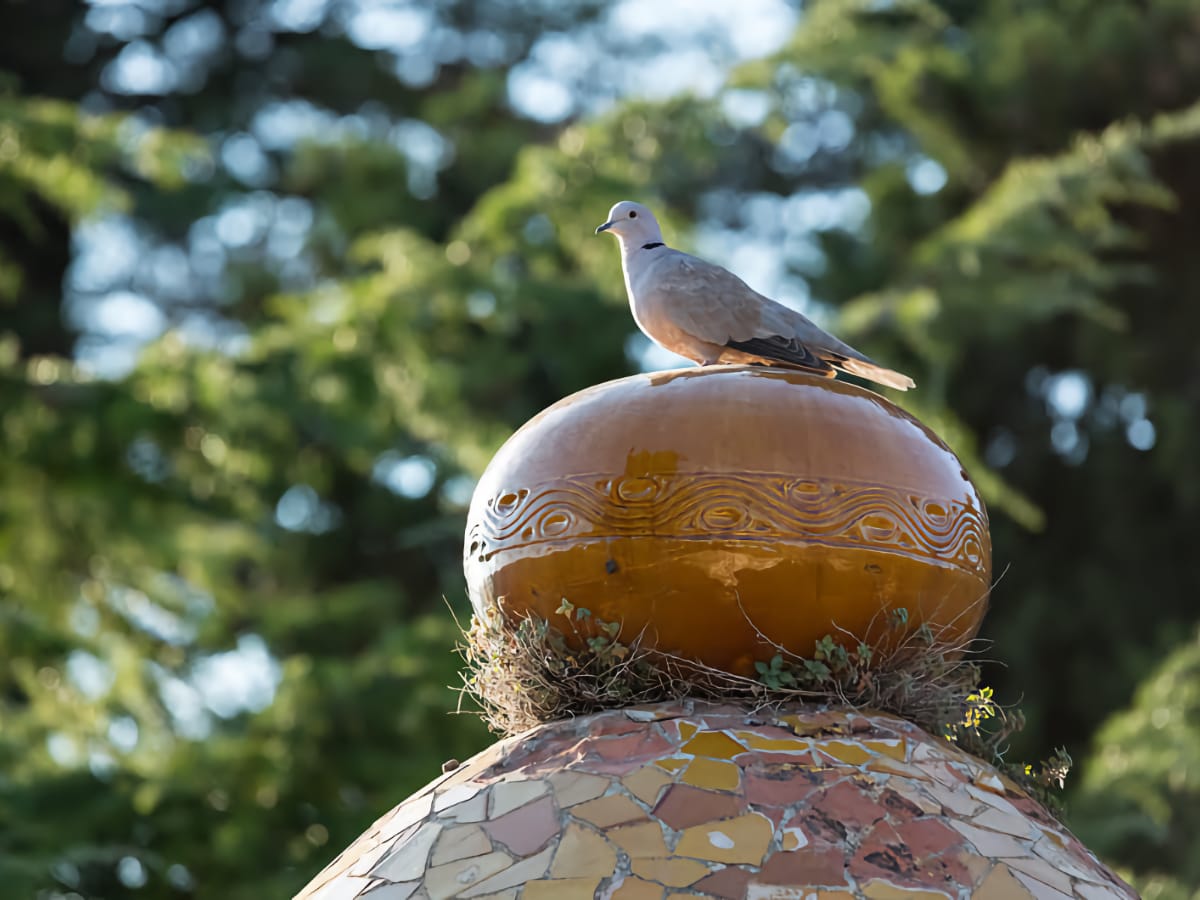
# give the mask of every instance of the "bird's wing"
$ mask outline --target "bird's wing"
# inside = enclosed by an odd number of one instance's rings
[[[735,275],[724,268],[678,251],[671,251],[656,262],[649,274],[647,287],[656,302],[676,327],[703,341],[769,359],[819,370],[828,370],[830,365],[901,390],[915,386],[909,377],[881,367],[861,353],[817,326],[802,314],[756,292]]]
[[[649,287],[656,300],[669,315],[673,323],[695,337],[719,345],[727,345],[731,342],[755,342],[763,348],[795,353],[800,345],[834,354],[839,357],[866,360],[860,353],[821,329],[801,314],[756,292],[735,275],[721,267],[677,251],[662,259],[652,270]]]
[[[689,334],[708,343],[724,345],[731,339],[741,340],[753,338],[760,331],[763,306],[771,301],[755,292],[734,274],[723,268],[678,251],[663,254],[647,274],[646,285],[647,295],[671,320],[674,325]]]

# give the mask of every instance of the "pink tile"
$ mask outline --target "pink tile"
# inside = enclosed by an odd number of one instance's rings
[[[560,831],[555,807],[551,797],[544,795],[539,799],[483,824],[484,828],[493,840],[505,845],[516,856],[528,856],[545,846]]]

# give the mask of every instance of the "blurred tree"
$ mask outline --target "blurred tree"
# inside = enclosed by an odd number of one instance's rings
[[[1096,755],[1080,785],[1076,805],[1077,833],[1097,852],[1106,856],[1137,882],[1146,900],[1186,900],[1195,896],[1200,880],[1200,858],[1197,854],[1195,837],[1200,831],[1200,639],[1195,638],[1178,646],[1139,687],[1131,707],[1110,718],[1095,736]]]
[[[1200,524],[1200,437],[1190,421],[1200,387],[1193,294],[1199,286],[1200,182],[1191,161],[1200,145],[1200,20],[1186,0],[1036,3],[827,0],[810,5],[779,53],[747,64],[715,96],[613,101],[619,76],[658,47],[610,27],[619,5],[481,0],[427,4],[158,0],[88,5],[51,0],[0,7],[0,57],[10,76],[0,102],[0,596],[0,884],[14,896],[286,896],[389,805],[486,740],[472,720],[450,718],[453,626],[440,598],[461,608],[460,539],[472,477],[513,427],[560,396],[638,365],[644,346],[632,335],[613,247],[590,233],[614,200],[633,195],[661,207],[674,240],[731,263],[769,257],[768,286],[822,318],[841,302],[841,332],[919,380],[906,402],[959,448],[993,504],[997,571],[1006,569],[988,625],[1005,695],[1022,694],[1032,725],[1019,751],[1034,757],[1057,743],[1077,748],[1196,621],[1187,599],[1200,581],[1185,544]],[[511,89],[567,46],[580,51],[565,105],[544,91],[522,106]],[[1087,773],[1081,808],[1102,819],[1111,806]],[[1191,879],[1183,863],[1155,877]]]

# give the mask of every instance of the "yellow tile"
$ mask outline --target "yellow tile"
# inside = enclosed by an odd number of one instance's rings
[[[686,758],[672,757],[656,761],[653,765],[671,772],[677,771],[688,765],[692,761]]]
[[[689,753],[695,756],[724,760],[728,760],[746,751],[747,748],[723,732],[701,732],[691,739],[679,751],[683,753]]]
[[[788,851],[799,849],[808,845],[809,841],[808,836],[799,828],[793,827],[783,829],[781,844],[783,850]]]
[[[577,805],[571,809],[571,815],[594,824],[602,829],[646,818],[648,814],[635,802],[622,794],[614,794]]]
[[[943,892],[903,887],[878,879],[872,879],[864,884],[862,888],[863,894],[869,900],[949,900],[949,895]]]
[[[633,873],[645,879],[658,882],[671,887],[686,887],[709,874],[709,868],[703,863],[696,860],[670,857],[666,858],[632,859],[631,866]]]
[[[431,866],[437,866],[456,860],[484,854],[492,850],[491,842],[486,833],[478,825],[462,825],[448,828],[439,837],[429,862]]]
[[[747,747],[755,750],[777,752],[802,752],[811,748],[811,741],[797,737],[793,739],[766,738],[751,732],[735,732],[735,737]]]
[[[907,754],[907,742],[903,739],[879,739],[877,740],[866,740],[862,741],[863,746],[876,753],[887,756],[899,761],[905,761]]]
[[[751,813],[736,818],[697,825],[684,830],[675,851],[677,855],[702,859],[729,864],[743,864],[760,865],[773,835],[773,825],[766,817],[756,813]]]
[[[568,879],[593,875],[606,878],[615,871],[617,860],[616,851],[599,834],[572,822],[567,826],[560,841],[550,872],[551,878]]]
[[[668,855],[669,851],[665,843],[662,827],[658,822],[649,821],[641,823],[609,829],[605,836],[624,851],[631,858],[645,858]]]
[[[971,893],[972,900],[1029,900],[1032,896],[1004,864],[998,864],[976,889]]]
[[[806,716],[792,715],[781,716],[778,721],[793,730],[799,735],[813,734],[819,731],[828,734],[847,734],[848,726],[843,717],[835,713],[825,713]]]
[[[688,721],[680,721],[678,726],[681,741],[685,742],[691,738],[698,730],[698,726]]]
[[[456,861],[440,866],[430,868],[424,872],[423,885],[430,897],[447,898],[456,896],[474,885],[502,871],[512,865],[513,859],[507,854],[498,851],[485,855]]]
[[[664,887],[651,883],[630,875],[621,884],[611,895],[612,900],[661,900],[664,893]]]
[[[664,787],[674,782],[673,778],[654,766],[645,766],[622,778],[623,785],[636,797],[649,806],[653,806],[658,800],[661,792]]]
[[[594,900],[595,892],[601,880],[595,876],[590,878],[568,878],[548,880],[540,880],[527,882],[521,895],[522,900]]]
[[[564,809],[603,795],[612,783],[609,778],[586,773],[569,771],[556,773],[550,776],[549,781],[559,807]]]
[[[874,758],[872,754],[859,742],[845,741],[825,741],[815,744],[815,748],[840,761],[849,765],[858,766]]]
[[[697,787],[721,791],[735,791],[740,783],[740,768],[734,763],[722,760],[699,758],[692,761],[681,777],[680,781]]]

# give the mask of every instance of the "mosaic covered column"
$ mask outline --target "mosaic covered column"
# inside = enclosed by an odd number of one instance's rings
[[[969,896],[979,900],[1132,898],[1136,896],[1034,800],[983,762],[893,716],[800,707],[759,715],[731,706],[674,702],[551,723],[488,749],[384,815],[311,883],[301,897],[385,900],[456,897],[503,900],[662,900],[666,897],[754,898],[758,900],[942,900]]]
[[[501,741],[437,780],[382,817],[306,887],[301,898],[390,900],[707,897],[772,899],[1119,898],[1136,896],[1015,781],[946,740],[894,715],[838,703],[839,689],[819,703],[754,680],[771,657],[803,661],[819,644],[854,654],[857,680],[895,678],[897,659],[912,672],[925,653],[942,662],[960,657],[983,619],[990,580],[990,538],[984,505],[960,461],[931,430],[883,398],[853,385],[775,369],[715,367],[636,376],[582,391],[533,418],[500,450],[478,484],[466,531],[465,562],[475,615],[511,641],[505,678],[490,680],[485,702],[501,707],[526,689],[510,673],[538,674],[550,701],[598,645],[617,670],[633,657],[644,670],[670,672],[651,702],[520,705],[503,722],[536,726]]]

